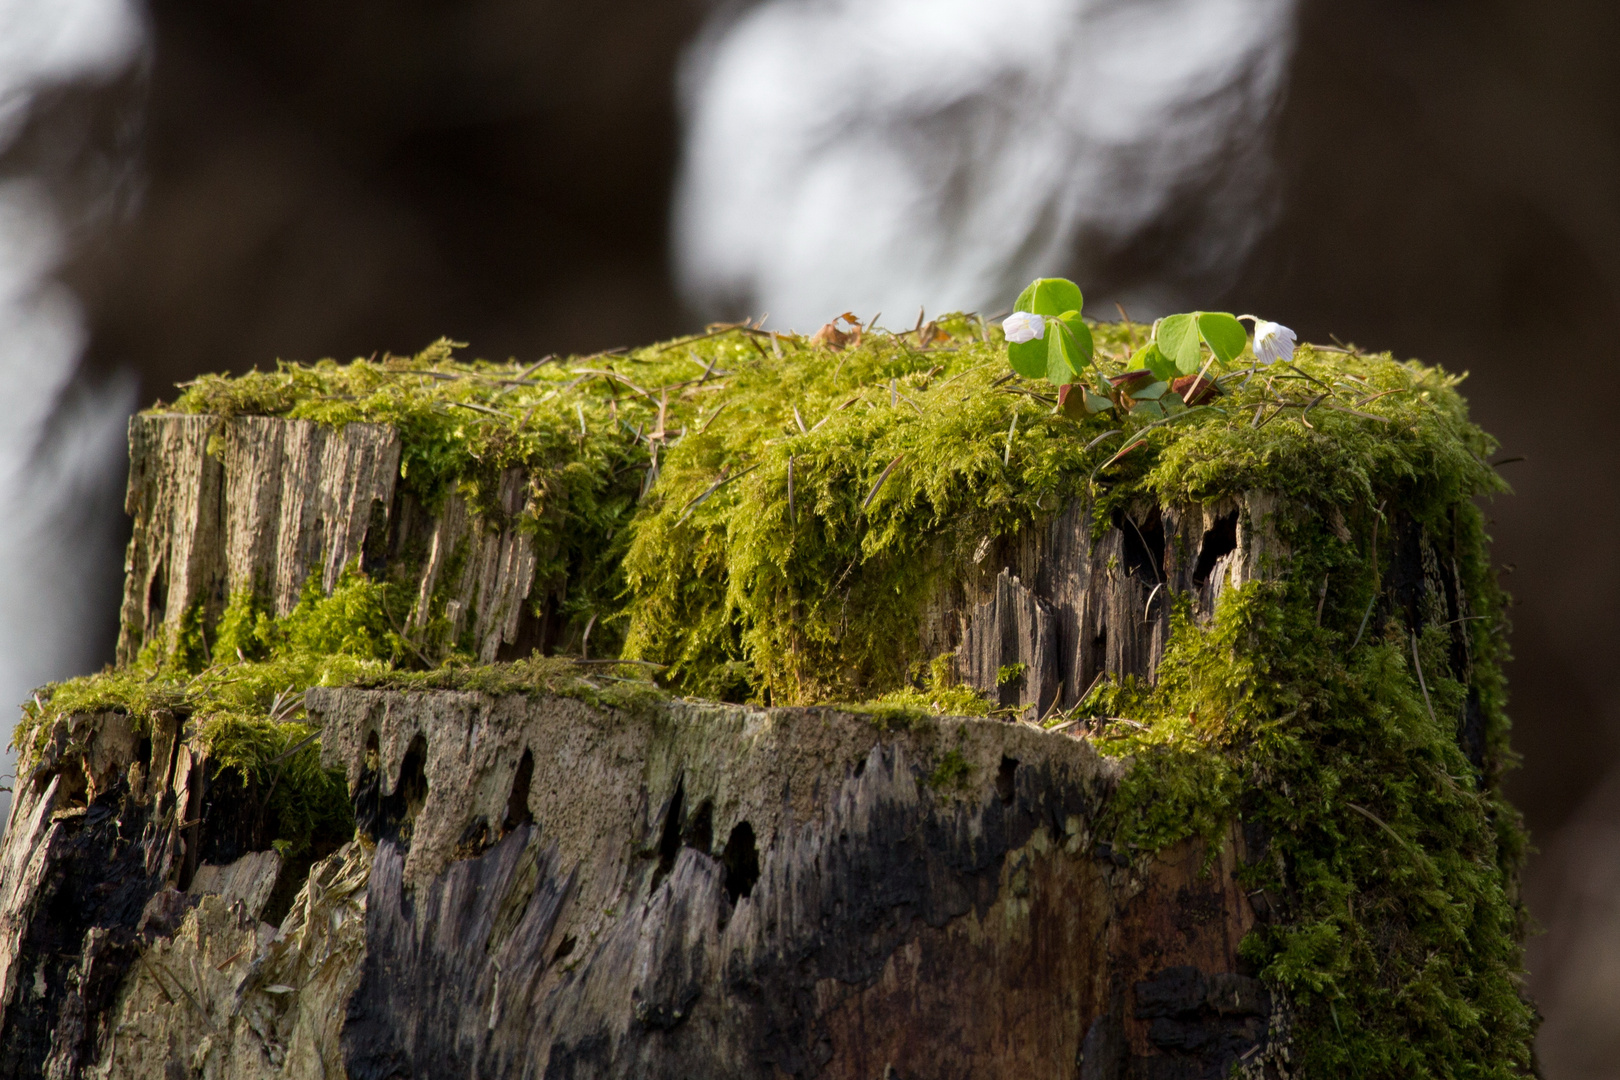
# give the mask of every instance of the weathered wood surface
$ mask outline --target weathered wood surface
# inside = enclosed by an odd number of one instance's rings
[[[400,485],[401,439],[391,428],[354,422],[338,430],[309,421],[254,417],[142,414],[130,420],[131,468],[125,508],[135,523],[128,551],[118,660],[129,664],[149,640],[162,640],[172,649],[184,615],[197,609],[210,627],[234,593],[251,591],[278,616],[291,611],[312,574],[330,592],[347,565],[357,562],[372,572],[408,560],[416,578],[416,603],[403,621],[415,629],[437,615],[447,616],[452,636],[471,628],[480,660],[490,663],[521,638],[536,563],[533,538],[509,525],[529,497],[527,476],[518,468],[503,475],[499,494],[505,524],[485,523],[454,490],[434,516]],[[442,585],[444,608],[435,611],[431,604]]]
[[[1077,704],[1103,674],[1153,678],[1168,638],[1172,595],[1190,597],[1195,618],[1209,618],[1223,590],[1282,573],[1287,557],[1273,530],[1274,498],[1254,491],[1242,499],[1188,507],[1141,506],[1117,515],[1098,530],[1088,506],[1076,499],[1047,523],[1009,538],[985,541],[969,563],[945,579],[922,627],[925,656],[955,650],[962,680],[1035,717]],[[999,673],[1020,664],[1021,675],[998,684]]]
[[[1120,771],[1082,740],[995,721],[943,719],[884,733],[864,717],[822,709],[765,710],[672,702],[626,714],[563,698],[315,689],[309,703],[325,723],[327,760],[348,770],[366,838],[316,866],[277,929],[261,921],[280,860],[253,854],[228,871],[203,866],[180,891],[155,872],[124,875],[122,915],[97,924],[59,958],[26,951],[7,999],[8,1076],[43,1060],[48,1076],[347,1076],[354,1077],[1118,1077],[1157,1061],[1200,1077],[1239,1057],[1280,1053],[1269,998],[1242,972],[1234,948],[1254,916],[1231,877],[1245,849],[1235,835],[1212,877],[1199,877],[1196,852],[1175,851],[1143,870],[1096,843],[1091,830]],[[65,869],[89,870],[60,853],[150,818],[126,780],[112,778],[88,811],[73,806],[58,772],[14,824],[52,833],[29,847],[55,878],[7,928],[26,938],[72,936],[58,921]],[[141,751],[109,725],[87,735],[90,752],[105,758]],[[1169,1015],[1153,996],[1166,979],[1179,988]],[[946,757],[967,768],[936,787]],[[151,834],[128,843],[129,860],[150,849]],[[1166,1022],[1182,1049],[1164,1051]]]
[[[531,534],[479,519],[460,495],[452,492],[436,515],[429,514],[399,483],[400,441],[391,429],[360,423],[336,429],[294,419],[147,414],[131,420],[131,466],[127,509],[135,523],[128,558],[119,659],[126,664],[159,632],[171,647],[186,612],[199,608],[210,626],[233,593],[252,589],[277,615],[290,611],[313,572],[328,592],[351,561],[375,572],[409,563],[416,601],[404,624],[413,631],[442,614],[455,636],[470,628],[484,663],[540,644],[535,586],[536,555]],[[1268,524],[1275,500],[1259,492],[1208,507],[1138,507],[1095,529],[1088,507],[1076,500],[1043,526],[983,546],[968,565],[950,568],[920,629],[925,656],[955,650],[964,681],[1037,714],[1076,703],[1103,672],[1151,677],[1167,641],[1171,594],[1190,594],[1197,614],[1208,615],[1220,590],[1279,571],[1284,555]],[[522,511],[529,497],[529,476],[516,467],[503,474],[498,495],[505,523]],[[1023,675],[998,685],[998,672],[1022,664]]]
[[[1092,833],[1118,772],[1083,740],[994,721],[936,720],[888,733],[849,713],[669,703],[628,715],[565,699],[314,690],[308,704],[325,722],[323,753],[348,771],[364,835],[305,874],[259,852],[235,862],[233,805],[209,793],[211,770],[181,735],[184,717],[162,719],[146,738],[115,714],[61,722],[38,760],[24,762],[0,859],[0,1076],[1075,1077],[1222,1077],[1236,1060],[1252,1075],[1282,1075],[1288,1018],[1237,959],[1237,941],[1272,905],[1235,884],[1238,867],[1264,855],[1264,837],[1232,831],[1211,875],[1190,844],[1144,861],[1098,844]],[[130,512],[135,517],[120,652],[126,661],[194,609],[213,619],[233,592],[250,587],[277,613],[289,610],[311,574],[329,589],[347,563],[415,559],[418,626],[434,594],[475,632],[486,659],[539,641],[523,612],[536,565],[527,536],[476,519],[454,495],[434,517],[400,488],[394,433],[360,424],[335,431],[296,421],[147,416],[133,422]],[[954,649],[964,678],[1033,716],[1075,702],[1102,672],[1152,678],[1166,644],[1170,593],[1190,596],[1194,617],[1209,618],[1220,590],[1287,571],[1267,494],[1205,507],[1134,507],[1096,528],[1079,503],[1012,539],[986,543],[941,586],[918,632],[929,655]],[[1454,675],[1469,665],[1457,571],[1413,523],[1396,520],[1388,589],[1372,618],[1452,626]],[[521,510],[530,481],[513,469],[500,489],[506,515]],[[1479,763],[1478,706],[1459,716],[1459,740]],[[952,752],[969,767],[961,783],[929,784]]]

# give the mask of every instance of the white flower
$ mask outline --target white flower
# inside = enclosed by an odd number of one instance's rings
[[[1010,343],[1022,343],[1043,338],[1045,331],[1045,320],[1043,315],[1020,311],[1016,311],[1002,322],[1006,340]]]
[[[1290,361],[1294,355],[1296,338],[1295,332],[1289,328],[1280,324],[1260,319],[1254,319],[1254,353],[1258,363],[1269,364],[1279,360]]]

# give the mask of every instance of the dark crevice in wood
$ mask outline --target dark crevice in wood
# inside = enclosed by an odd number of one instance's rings
[[[528,801],[534,769],[534,761],[532,752],[525,748],[514,776],[511,792],[502,826],[503,835],[520,825],[529,823],[533,820]]]
[[[995,785],[998,796],[1004,805],[1011,805],[1016,795],[1016,775],[1019,764],[1019,760],[1004,755],[1001,760]]]
[[[362,769],[352,797],[353,814],[358,834],[373,842],[377,839],[382,815],[381,772],[378,734],[372,730],[366,740]]]
[[[1219,560],[1236,550],[1237,540],[1238,511],[1234,510],[1218,518],[1212,526],[1203,533],[1196,562],[1191,579],[1194,586],[1201,588],[1207,583]]]
[[[369,577],[380,578],[386,573],[389,542],[388,507],[382,498],[372,498],[369,518],[362,544],[362,569]]]
[[[673,870],[681,845],[681,820],[684,812],[685,786],[684,777],[677,782],[675,791],[664,813],[659,842],[656,850],[658,861],[651,881],[650,892],[656,892],[659,886]]]
[[[1164,581],[1164,560],[1166,540],[1163,519],[1160,509],[1155,505],[1140,522],[1123,513],[1116,514],[1115,526],[1123,533],[1122,559],[1127,573],[1156,584]]]
[[[683,841],[685,845],[705,855],[709,855],[713,845],[713,803],[709,800],[704,800],[685,824],[683,830]]]
[[[409,849],[415,819],[427,800],[428,784],[425,772],[427,749],[425,738],[419,734],[413,738],[402,760],[393,793],[380,797],[376,831],[379,841],[386,840],[397,842],[405,850]]]
[[[740,898],[750,896],[760,874],[759,858],[753,826],[746,820],[738,823],[731,831],[721,858],[725,873],[724,882],[725,893],[734,906]]]

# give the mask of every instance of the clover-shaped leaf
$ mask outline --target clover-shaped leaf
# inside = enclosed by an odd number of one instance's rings
[[[1059,387],[1077,380],[1094,357],[1094,340],[1081,315],[1083,296],[1074,282],[1059,278],[1038,278],[1019,294],[1013,314],[1002,324],[1007,335],[1009,361],[1015,372],[1030,378],[1046,378]]]
[[[1201,368],[1203,361],[1201,346],[1207,344],[1217,360],[1227,364],[1241,354],[1247,343],[1247,335],[1236,318],[1228,313],[1216,312],[1192,312],[1168,316],[1160,320],[1155,331],[1154,343],[1161,354],[1173,363],[1176,372],[1185,375],[1195,374]]]
[[[1014,311],[1023,311],[1048,316],[1057,316],[1069,312],[1079,312],[1084,305],[1081,290],[1070,280],[1059,278],[1037,278],[1021,292],[1014,306]]]
[[[1195,314],[1179,314],[1166,317],[1159,322],[1155,334],[1155,342],[1160,352],[1174,364],[1179,372],[1189,374],[1196,372],[1201,362],[1200,336]]]
[[[1215,312],[1199,312],[1197,318],[1199,333],[1215,355],[1223,363],[1229,363],[1242,353],[1247,344],[1247,335],[1239,321],[1231,314]]]
[[[1136,351],[1128,365],[1128,370],[1140,370],[1145,369],[1161,380],[1169,380],[1179,373],[1175,362],[1163,354],[1155,343],[1151,342]]]
[[[1047,362],[1045,374],[1050,381],[1060,386],[1077,381],[1094,354],[1094,342],[1090,329],[1085,324],[1078,310],[1071,310],[1047,321]]]

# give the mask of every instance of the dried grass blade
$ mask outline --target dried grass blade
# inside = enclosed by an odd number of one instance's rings
[[[882,472],[866,498],[862,503],[861,510],[865,512],[893,471],[902,461],[906,457],[906,453],[902,452]]]
[[[1321,406],[1328,409],[1354,415],[1388,424],[1393,422],[1391,418],[1353,408],[1328,403]]]
[[[730,402],[722,402],[720,405],[710,417],[695,434],[702,435],[713,422],[728,406]]]
[[[1084,447],[1084,451],[1088,452],[1110,436],[1122,434],[1123,429],[1112,429],[1101,434],[1093,439]]]
[[[618,382],[638,394],[655,403],[657,399],[649,392],[618,373],[605,369],[576,368],[570,369],[572,374],[592,375]]]
[[[1413,632],[1411,636],[1412,653],[1415,669],[1426,707],[1432,723],[1438,724],[1426,684],[1419,657],[1417,633]]]
[[[683,513],[676,523],[677,527],[686,521],[697,508],[725,485],[738,479],[757,469],[760,465],[756,464],[735,474],[728,474],[729,465],[723,470],[721,476],[714,481],[707,489],[688,504]]]
[[[487,414],[499,418],[507,420],[514,419],[511,415],[499,410],[471,402],[449,401],[447,404]]]

